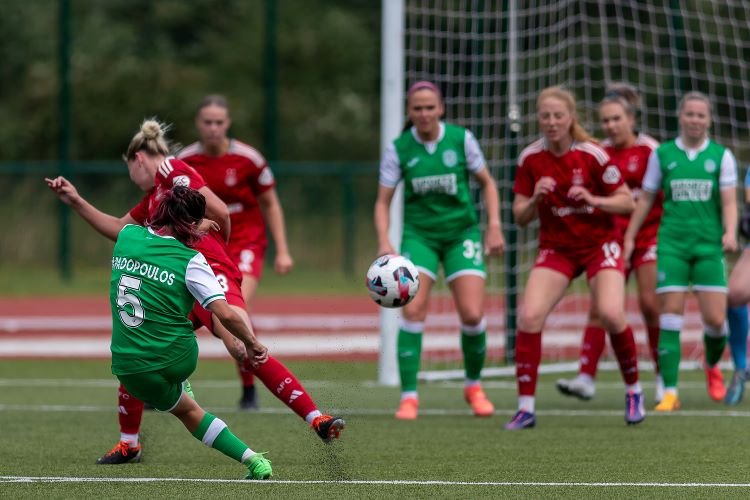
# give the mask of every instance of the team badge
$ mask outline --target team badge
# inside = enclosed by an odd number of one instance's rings
[[[709,159],[704,162],[704,168],[707,173],[712,173],[716,171],[717,166],[715,162],[711,159]]]
[[[452,150],[447,150],[443,152],[442,158],[443,162],[446,167],[453,167],[457,165],[458,161],[457,153]]]
[[[190,180],[188,176],[184,175],[179,175],[181,176],[175,176],[173,179],[173,186],[178,186],[189,187],[190,185]]]
[[[618,183],[621,179],[621,175],[619,169],[615,166],[611,165],[606,168],[602,178],[603,181],[608,184],[614,184]]]
[[[573,168],[572,181],[572,185],[576,186],[580,186],[584,184],[584,181],[582,172],[582,168]]]
[[[238,181],[236,169],[232,168],[228,168],[225,173],[225,185],[231,187],[236,185]]]

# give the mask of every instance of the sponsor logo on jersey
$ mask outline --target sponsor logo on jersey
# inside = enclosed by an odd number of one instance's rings
[[[713,180],[679,179],[670,181],[670,185],[673,201],[704,202],[710,200],[712,196]]]
[[[453,195],[457,194],[457,183],[456,174],[446,174],[444,175],[439,175],[419,177],[412,179],[412,188],[415,194],[423,195],[429,193],[437,193]]]
[[[406,163],[406,167],[407,169],[412,168],[418,164],[420,160],[420,158],[418,157],[416,157],[411,159]]]
[[[582,168],[573,168],[572,171],[572,184],[575,186],[580,186],[584,184],[584,181],[582,172]]]
[[[621,174],[618,168],[613,165],[611,165],[606,168],[602,177],[603,182],[610,184],[617,184],[621,179]]]
[[[553,215],[559,217],[565,217],[570,215],[579,214],[590,214],[594,213],[594,208],[589,205],[582,205],[584,206],[573,207],[569,206],[557,207],[552,206],[551,210]]]
[[[258,181],[260,185],[267,186],[272,185],[274,181],[274,177],[270,168],[266,166],[258,177]]]
[[[704,168],[707,173],[712,173],[716,171],[717,166],[714,160],[710,159],[707,159],[704,163]]]
[[[225,173],[225,180],[224,178],[225,185],[231,187],[236,185],[238,181],[236,169],[232,168],[228,168]]]
[[[452,150],[447,150],[443,152],[442,158],[443,162],[446,167],[453,167],[457,165],[458,161],[458,157],[456,152]]]
[[[188,176],[184,175],[179,175],[181,176],[175,176],[172,181],[173,185],[174,186],[178,186],[189,187],[190,185],[190,179]]]
[[[628,171],[633,172],[637,171],[638,165],[638,156],[631,156],[628,163],[627,167]]]

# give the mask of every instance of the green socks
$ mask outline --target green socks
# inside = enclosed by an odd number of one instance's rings
[[[665,388],[677,388],[679,365],[681,356],[680,345],[680,331],[661,329],[660,332],[658,352],[659,352],[659,370],[663,380]]]
[[[484,330],[479,334],[474,333],[468,334],[465,332],[461,332],[461,344],[463,355],[465,371],[467,380],[479,380],[486,356],[486,334]]]
[[[422,345],[422,332],[409,332],[399,328],[397,346],[398,363],[401,382],[401,388],[402,392],[411,392],[417,390],[417,376],[420,368],[420,364]]]
[[[233,434],[222,420],[207,412],[196,430],[192,433],[194,437],[200,440],[208,446],[217,450],[235,460],[241,463],[244,453],[249,450],[248,446]]]

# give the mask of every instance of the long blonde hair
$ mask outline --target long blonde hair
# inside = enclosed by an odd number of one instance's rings
[[[555,98],[565,103],[568,110],[572,117],[572,121],[569,132],[572,138],[578,142],[584,142],[593,140],[591,136],[580,124],[578,120],[576,99],[571,92],[559,86],[552,86],[544,89],[539,93],[536,102],[536,109],[538,110],[542,101],[547,98]]]

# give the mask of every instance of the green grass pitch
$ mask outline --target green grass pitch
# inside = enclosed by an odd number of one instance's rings
[[[235,410],[240,388],[231,361],[202,361],[191,380],[199,403],[225,420],[233,431],[257,451],[267,451],[274,468],[273,482],[241,482],[245,468],[193,439],[174,417],[147,411],[143,424],[144,462],[121,466],[97,466],[93,462],[117,440],[116,385],[106,361],[39,361],[3,360],[0,367],[0,488],[3,498],[237,498],[243,496],[278,498],[606,498],[729,498],[750,496],[748,465],[750,414],[747,402],[732,408],[708,401],[701,372],[683,373],[681,392],[683,410],[673,416],[650,413],[643,424],[629,428],[623,423],[623,391],[616,373],[602,374],[596,398],[588,403],[569,399],[555,393],[553,377],[543,377],[539,383],[537,429],[513,433],[500,429],[515,409],[515,386],[512,379],[487,381],[486,390],[498,411],[491,419],[474,419],[463,401],[460,382],[421,385],[421,415],[416,422],[398,422],[392,418],[399,390],[376,386],[374,363],[312,362],[289,363],[323,410],[332,410],[346,418],[347,426],[340,441],[325,446],[303,422],[263,389],[260,412],[244,413]],[[653,397],[652,376],[645,374],[646,396]]]

